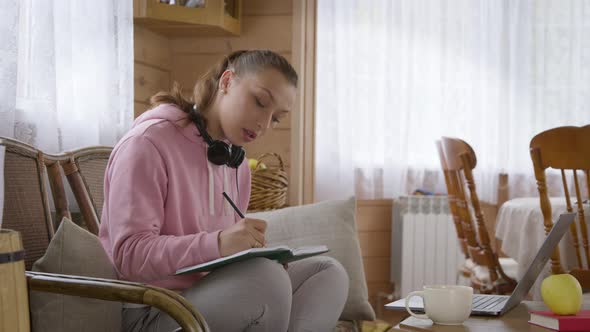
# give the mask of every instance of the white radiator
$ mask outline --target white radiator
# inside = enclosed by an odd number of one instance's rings
[[[392,226],[391,280],[395,286],[395,297],[405,297],[410,291],[421,290],[424,285],[441,284],[456,284],[458,279],[457,269],[465,261],[459,245],[454,224],[448,206],[447,196],[403,196],[394,202]]]

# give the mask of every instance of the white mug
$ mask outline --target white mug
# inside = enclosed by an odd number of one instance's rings
[[[422,291],[418,291],[412,292],[406,297],[405,302],[406,310],[413,316],[420,319],[431,319],[435,324],[446,325],[459,325],[469,318],[472,308],[473,288],[467,286],[449,285],[435,285],[433,286],[424,286]],[[410,300],[413,296],[418,296],[422,297],[424,305],[424,310],[426,314],[416,314],[410,310],[409,306]]]

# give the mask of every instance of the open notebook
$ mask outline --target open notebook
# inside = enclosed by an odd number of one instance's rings
[[[295,261],[328,252],[330,250],[324,245],[317,246],[306,246],[292,249],[287,246],[278,246],[263,248],[254,248],[242,251],[229,256],[224,257],[200,264],[186,267],[176,271],[175,275],[179,275],[196,272],[210,271],[229,264],[257,257],[264,257],[278,262],[283,264]]]

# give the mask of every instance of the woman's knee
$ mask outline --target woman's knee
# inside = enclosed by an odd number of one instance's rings
[[[317,279],[322,285],[321,287],[324,293],[329,294],[333,301],[344,304],[348,296],[349,286],[350,280],[347,271],[339,261],[331,257],[323,256],[316,257],[312,257],[315,261],[314,267],[316,270],[315,274]]]
[[[349,277],[347,272],[341,263],[337,260],[331,257],[325,256],[318,256],[309,259],[314,260],[316,273],[320,273],[330,275],[330,279],[342,287],[348,288],[349,282]]]
[[[249,261],[249,268],[255,275],[257,287],[256,293],[252,294],[253,300],[259,307],[265,309],[260,318],[260,322],[267,326],[273,326],[278,328],[284,325],[286,330],[286,322],[288,322],[291,309],[292,299],[292,291],[291,282],[288,274],[282,265],[274,261],[263,258],[257,258]]]
[[[195,307],[199,308],[211,326],[212,331],[235,331],[239,330],[258,331],[286,331],[291,309],[292,295],[292,289],[289,277],[282,265],[265,258],[255,258],[245,261],[235,263],[214,271],[202,280],[198,286],[186,294],[187,298]]]
[[[290,280],[288,274],[282,265],[275,261],[264,258],[254,258],[248,262],[252,271],[257,275],[260,281],[272,288],[276,288],[280,291],[290,292],[291,285]]]

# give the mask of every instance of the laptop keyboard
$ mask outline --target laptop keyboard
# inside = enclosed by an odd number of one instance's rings
[[[473,301],[472,306],[473,310],[482,311],[491,310],[499,305],[503,305],[507,301],[509,297],[500,295],[473,295]]]

